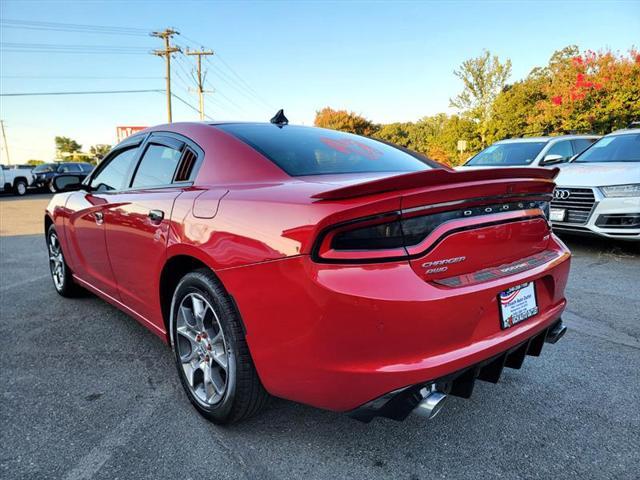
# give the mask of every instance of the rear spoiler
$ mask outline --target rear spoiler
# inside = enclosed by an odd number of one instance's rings
[[[538,179],[552,181],[559,172],[558,168],[549,169],[539,168],[485,168],[476,170],[454,171],[442,169],[435,169],[404,174],[361,183],[326,191],[312,195],[312,198],[323,200],[333,200],[350,198],[393,191],[449,184],[480,181],[506,179]]]

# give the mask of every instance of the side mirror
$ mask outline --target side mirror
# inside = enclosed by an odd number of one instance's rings
[[[560,155],[554,154],[548,154],[550,155],[546,155],[540,163],[540,165],[547,165],[561,163],[564,161],[564,157]]]
[[[72,174],[61,174],[63,175],[56,176],[53,180],[53,184],[56,191],[59,192],[74,191],[82,189],[83,187],[82,183],[83,179],[81,176]]]

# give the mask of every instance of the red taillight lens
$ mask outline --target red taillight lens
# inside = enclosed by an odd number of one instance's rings
[[[322,261],[350,262],[392,260],[408,257],[411,247],[419,244],[441,225],[470,218],[521,210],[539,210],[548,219],[549,202],[537,200],[524,200],[518,202],[477,205],[455,210],[449,210],[425,215],[418,212],[393,212],[345,223],[332,228],[322,234],[314,249],[315,258]]]
[[[324,234],[318,244],[315,252],[316,256],[329,261],[334,260],[338,261],[347,260],[357,261],[371,259],[371,260],[392,258],[406,256],[406,251],[404,247],[404,239],[400,222],[400,213],[394,212],[375,217],[347,223],[329,231]]]

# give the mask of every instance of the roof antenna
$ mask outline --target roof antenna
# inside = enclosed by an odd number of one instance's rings
[[[270,119],[270,123],[277,125],[281,127],[285,125],[288,125],[289,122],[285,115],[283,109],[278,110],[278,111],[275,116]]]

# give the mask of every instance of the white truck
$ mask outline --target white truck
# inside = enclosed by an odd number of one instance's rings
[[[25,195],[29,186],[33,183],[34,178],[29,167],[20,167],[1,165],[0,172],[0,192],[11,191],[20,196]]]

